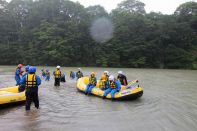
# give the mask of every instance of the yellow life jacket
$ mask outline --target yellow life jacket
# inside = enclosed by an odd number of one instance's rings
[[[37,86],[37,83],[35,74],[27,74],[26,79],[26,87],[33,87]]]
[[[91,84],[96,84],[94,77],[90,77],[89,82]]]
[[[54,75],[56,79],[57,78],[60,78],[61,76],[61,71],[60,70],[56,70]]]
[[[114,81],[110,82],[109,83],[110,88],[116,88],[116,86],[114,82]]]
[[[99,88],[104,89],[105,87],[105,81],[107,80],[100,80],[99,83]]]
[[[109,76],[104,74],[106,76],[105,79],[107,82],[109,80]]]

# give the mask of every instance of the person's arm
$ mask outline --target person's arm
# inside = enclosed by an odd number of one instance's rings
[[[19,74],[22,75],[24,71],[23,72],[20,68],[19,70]]]
[[[128,85],[127,78],[125,75],[125,81],[126,85]]]
[[[119,78],[119,74],[117,77],[118,81],[120,77]]]
[[[26,77],[23,77],[20,81],[20,85],[25,85],[26,83]]]
[[[20,71],[17,67],[16,71],[16,75],[20,75]]]
[[[120,91],[121,87],[121,85],[119,81],[117,80],[115,83],[117,90]]]
[[[41,81],[40,77],[36,75],[37,86],[41,85]]]

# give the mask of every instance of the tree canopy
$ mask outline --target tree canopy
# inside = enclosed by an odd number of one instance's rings
[[[174,68],[197,69],[197,2],[187,2],[182,4],[175,10],[174,14],[166,15],[156,12],[146,13],[144,3],[138,0],[127,0],[122,2],[109,14],[101,5],[90,6],[86,8],[78,2],[74,2],[67,0],[13,0],[9,3],[4,0],[0,0],[0,64],[11,65],[20,63],[34,65],[51,65],[74,66],[87,66],[110,67],[125,67],[148,68]],[[94,39],[100,39],[108,35],[110,29],[110,39],[98,41]],[[91,32],[95,32],[94,36]]]

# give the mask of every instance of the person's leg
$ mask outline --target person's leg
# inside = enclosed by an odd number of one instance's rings
[[[60,85],[60,78],[58,78],[58,83],[57,83],[59,87]]]
[[[26,97],[26,110],[30,110],[30,108],[32,100],[31,93],[30,89],[26,89],[26,93],[25,91]]]
[[[55,86],[58,86],[58,78],[55,78]]]
[[[90,85],[89,83],[86,87],[85,91],[85,95],[86,93],[87,95]]]
[[[110,94],[111,94],[111,98],[115,98],[114,97],[117,91],[116,89],[113,89]]]
[[[90,85],[89,90],[88,88],[88,93],[89,95],[94,87],[94,85]]]
[[[16,86],[20,85],[20,77],[19,76],[15,76],[16,84]]]
[[[56,79],[55,77],[54,86],[56,86]]]
[[[33,93],[33,100],[34,104],[37,109],[39,108],[39,104],[38,91],[38,87],[34,87],[36,88],[34,92]]]
[[[112,89],[110,88],[109,88],[105,90],[104,93],[103,97],[106,97],[108,93],[109,94],[110,93]]]

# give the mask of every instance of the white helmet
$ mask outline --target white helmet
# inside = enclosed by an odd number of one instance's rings
[[[79,71],[81,71],[81,68],[78,68]]]
[[[118,74],[122,74],[123,76],[123,72],[122,71],[118,71]]]
[[[60,69],[60,66],[55,67],[58,69]]]
[[[113,81],[114,80],[114,76],[112,75],[109,76],[109,81]]]
[[[104,71],[105,74],[109,75],[109,71]]]

